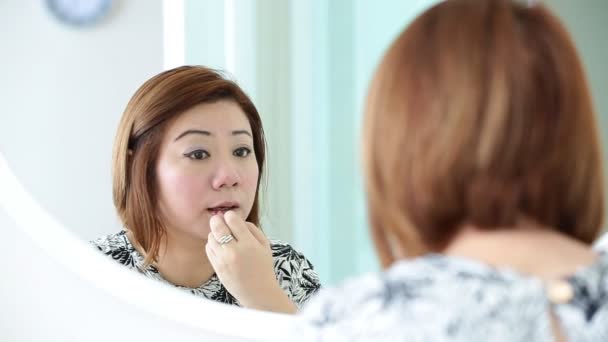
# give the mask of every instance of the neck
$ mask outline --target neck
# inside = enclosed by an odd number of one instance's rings
[[[195,288],[200,286],[210,279],[215,272],[212,267],[206,254],[205,247],[206,241],[200,240],[195,240],[190,237],[167,231],[161,243],[159,251],[158,260],[154,265],[158,270],[164,279],[173,284],[191,288]]]
[[[522,273],[541,278],[545,280],[551,280],[570,275],[580,268],[595,262],[597,255],[589,246],[551,229],[533,224],[527,223],[516,227],[502,230],[484,231],[472,226],[464,227],[461,233],[457,235],[443,252],[444,254],[475,259],[498,268],[510,268]]]

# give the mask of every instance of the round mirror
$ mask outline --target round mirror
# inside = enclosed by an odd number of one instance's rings
[[[136,273],[127,272],[119,265],[108,260],[64,227],[29,195],[9,168],[4,156],[0,155],[0,221],[6,244],[0,251],[0,264],[9,276],[0,283],[0,300],[12,309],[1,314],[2,337],[8,340],[54,340],[61,341],[70,340],[107,341],[119,336],[123,340],[165,341],[169,338],[184,341],[199,341],[205,337],[215,341],[254,340],[268,341],[279,338],[292,323],[293,318],[289,316],[238,308],[206,300],[193,300],[192,296],[176,289],[145,278]]]

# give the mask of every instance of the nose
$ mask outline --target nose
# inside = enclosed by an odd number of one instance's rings
[[[214,190],[219,190],[223,188],[228,188],[236,186],[239,184],[240,178],[238,170],[236,166],[232,163],[228,161],[223,161],[218,163],[217,167],[213,176],[212,182],[212,186]]]

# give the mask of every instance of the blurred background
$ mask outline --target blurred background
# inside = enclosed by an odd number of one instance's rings
[[[119,119],[129,98],[144,81],[163,70],[184,64],[199,64],[227,71],[250,95],[261,113],[267,136],[269,153],[263,204],[263,227],[269,236],[290,242],[311,260],[326,286],[348,277],[379,268],[368,233],[360,168],[359,133],[363,102],[370,77],[382,54],[396,35],[418,14],[438,0],[223,0],[0,0],[0,150],[25,186],[41,204],[77,235],[86,241],[121,229],[111,199],[111,148]],[[599,116],[604,147],[608,139],[608,0],[545,0],[545,4],[554,10],[570,31],[583,59]]]

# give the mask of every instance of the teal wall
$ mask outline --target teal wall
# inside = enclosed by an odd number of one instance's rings
[[[608,179],[608,142],[608,0],[588,0],[582,1],[560,0],[545,0],[546,5],[558,15],[570,33],[578,50],[586,71],[587,78],[590,84],[596,111],[598,115],[603,149],[605,178],[605,184]],[[608,213],[608,200],[605,207]],[[606,184],[604,189],[608,190]],[[606,223],[604,231],[608,226]]]
[[[221,69],[225,69],[224,38],[224,0],[206,0],[202,1],[194,0],[186,0],[184,3],[184,21],[185,43],[185,64],[203,64],[214,68]]]
[[[294,139],[292,161],[294,191],[293,242],[312,259],[326,284],[333,284],[350,276],[379,269],[368,232],[361,174],[359,135],[363,101],[370,77],[383,52],[398,33],[409,21],[435,1],[384,1],[380,7],[377,2],[339,0],[302,2],[294,0],[292,4],[292,27],[293,39],[291,48],[292,62],[292,115],[293,121],[292,132]]]

